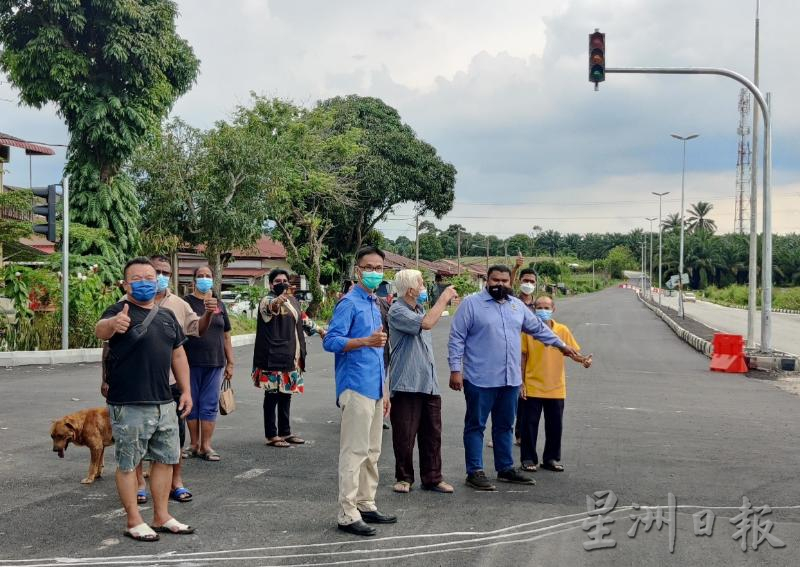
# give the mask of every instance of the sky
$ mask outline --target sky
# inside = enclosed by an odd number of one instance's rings
[[[713,203],[712,217],[722,233],[734,230],[739,84],[723,77],[609,74],[597,93],[588,81],[588,34],[598,28],[605,33],[608,67],[724,67],[753,78],[755,0],[554,0],[539,3],[522,0],[410,0],[387,2],[364,0],[180,0],[177,31],[190,42],[202,64],[194,88],[176,103],[172,113],[203,129],[228,116],[236,105],[248,103],[251,91],[308,105],[332,96],[354,94],[379,97],[399,110],[404,121],[458,169],[455,208],[441,220],[430,217],[441,229],[455,223],[503,238],[538,227],[566,232],[626,232],[651,225],[645,218],[658,216],[658,199],[650,193],[669,191],[663,202],[663,216],[680,211],[682,144],[669,134],[700,134],[686,145],[686,205],[702,200]],[[795,54],[800,52],[800,37],[795,28],[800,18],[800,1],[765,0],[761,4],[761,89],[773,93],[773,228],[777,233],[800,232],[800,81]],[[65,144],[69,135],[52,107],[36,110],[17,106],[15,90],[0,76],[0,130],[33,141]],[[401,205],[380,227],[388,238],[414,237],[413,208]],[[33,158],[33,185],[41,185],[60,178],[64,153],[60,148],[56,157]],[[13,153],[6,184],[29,184],[28,160],[19,149]]]

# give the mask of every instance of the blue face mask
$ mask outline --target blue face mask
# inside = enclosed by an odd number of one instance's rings
[[[424,304],[428,299],[428,294],[426,290],[422,290],[417,298],[417,303],[420,305]]]
[[[151,300],[155,297],[157,290],[157,285],[155,281],[145,280],[130,282],[131,295],[136,301],[146,302]]]
[[[157,290],[159,293],[167,290],[169,286],[170,277],[166,275],[160,274],[157,277]]]
[[[365,287],[371,290],[375,290],[383,281],[383,272],[368,271],[364,271],[362,274],[362,282]]]
[[[552,311],[548,309],[536,309],[536,315],[543,321],[548,321],[552,319]]]
[[[197,278],[195,284],[197,290],[202,293],[207,293],[213,286],[213,278],[206,278]]]

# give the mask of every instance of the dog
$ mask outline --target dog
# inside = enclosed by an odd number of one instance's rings
[[[50,433],[53,443],[53,451],[58,453],[59,458],[64,458],[64,454],[69,444],[72,443],[78,446],[87,446],[90,450],[91,458],[87,477],[81,480],[81,484],[90,484],[102,476],[104,465],[104,448],[113,445],[112,428],[108,409],[104,407],[98,407],[79,411],[65,416],[53,422]]]

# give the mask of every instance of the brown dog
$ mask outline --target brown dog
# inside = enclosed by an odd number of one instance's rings
[[[60,458],[64,458],[64,453],[70,442],[78,446],[85,446],[90,449],[91,457],[89,469],[87,477],[80,481],[84,484],[92,484],[96,478],[101,477],[104,465],[104,448],[113,444],[112,431],[109,413],[107,407],[98,407],[79,411],[65,416],[54,422],[51,428],[50,435],[53,441],[53,451],[58,453]]]

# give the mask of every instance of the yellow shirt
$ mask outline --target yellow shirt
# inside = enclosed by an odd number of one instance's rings
[[[523,386],[526,396],[553,399],[564,399],[566,395],[565,357],[559,349],[548,347],[526,334],[522,334],[522,353],[526,358]],[[561,324],[553,320],[552,331],[568,345],[576,350],[581,348],[566,325]]]

